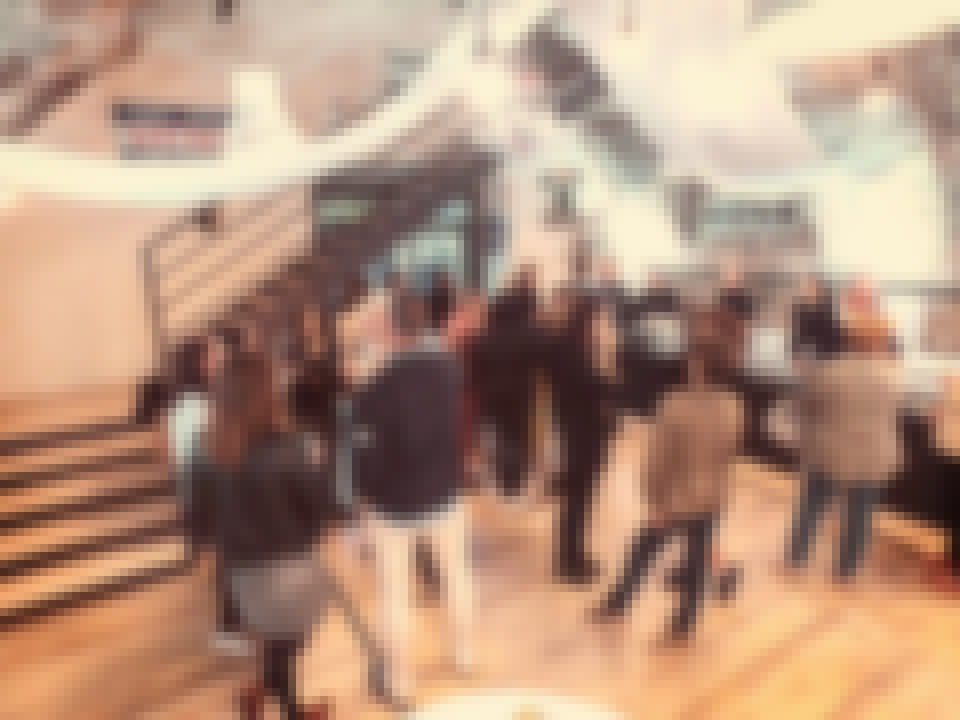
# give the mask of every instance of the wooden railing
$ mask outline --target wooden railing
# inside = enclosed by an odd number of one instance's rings
[[[276,241],[284,234],[309,219],[304,186],[295,186],[261,197],[229,218],[224,217],[230,211],[222,207],[213,211],[219,219],[215,227],[202,227],[191,214],[179,219],[150,236],[141,249],[141,271],[151,316],[152,336],[155,353],[162,354],[180,336],[205,324],[250,288],[251,274],[254,282],[281,264],[278,254],[286,260],[292,255],[303,255],[308,245],[302,236],[292,248]],[[254,265],[245,276],[227,287],[223,286],[233,272],[240,272],[244,263],[249,261]],[[263,258],[257,254],[271,250],[278,251]]]

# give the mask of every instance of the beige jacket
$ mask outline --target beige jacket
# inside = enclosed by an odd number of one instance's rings
[[[848,355],[825,362],[814,370],[805,390],[796,400],[797,419],[803,433],[801,442],[810,465],[825,471],[830,478],[841,485],[886,485],[902,463],[903,451],[898,425],[898,414],[901,397],[895,366],[891,360],[882,356]]]
[[[737,395],[724,390],[687,388],[673,391],[664,396],[652,435],[648,484],[649,500],[653,511],[673,516],[684,516],[723,510],[729,503],[734,472],[744,425],[744,409]]]

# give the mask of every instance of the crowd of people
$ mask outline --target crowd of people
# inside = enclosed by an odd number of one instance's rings
[[[382,290],[351,283],[334,313],[303,307],[278,335],[255,315],[182,345],[171,368],[172,390],[158,406],[167,409],[178,494],[194,549],[214,565],[223,629],[257,636],[263,683],[245,699],[248,717],[256,717],[267,696],[280,704],[288,718],[326,718],[328,710],[301,706],[294,667],[310,631],[344,597],[319,548],[348,536],[369,544],[377,572],[383,676],[374,688],[388,701],[402,704],[417,693],[411,650],[411,599],[417,578],[441,586],[451,621],[450,656],[456,669],[468,673],[474,661],[473,592],[469,492],[493,485],[506,505],[526,507],[529,484],[547,447],[563,448],[547,485],[556,509],[552,566],[556,582],[586,587],[602,581],[587,538],[598,484],[616,437],[644,446],[624,495],[646,506],[644,526],[629,529],[618,576],[583,621],[608,626],[624,616],[664,548],[681,540],[688,559],[668,577],[679,603],[663,634],[666,645],[685,646],[693,640],[702,609],[711,598],[733,599],[746,568],[719,557],[712,544],[731,503],[734,470],[757,420],[751,408],[746,369],[747,340],[763,299],[735,267],[691,288],[654,276],[643,294],[626,292],[608,263],[543,297],[535,267],[519,267],[496,296],[460,291],[449,276],[438,275],[427,293],[416,292],[404,275],[392,276]],[[855,579],[869,548],[871,510],[902,461],[896,343],[873,290],[861,279],[835,291],[813,276],[792,296],[786,318],[794,378],[781,437],[797,454],[805,483],[783,553],[783,573],[794,574],[807,565],[821,519],[833,500],[844,498],[845,515],[834,569],[838,582]]]

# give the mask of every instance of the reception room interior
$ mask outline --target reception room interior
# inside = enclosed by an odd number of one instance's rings
[[[173,720],[255,718],[866,720],[960,718],[960,317],[960,3],[754,0],[324,0],[28,0],[0,5],[0,720]]]

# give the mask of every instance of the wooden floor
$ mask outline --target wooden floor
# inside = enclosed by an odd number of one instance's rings
[[[619,709],[625,717],[730,720],[790,719],[881,720],[897,718],[952,720],[958,717],[954,686],[960,675],[960,602],[905,581],[887,564],[874,561],[859,586],[840,590],[821,580],[829,563],[828,547],[808,578],[788,582],[774,572],[787,522],[787,505],[754,491],[747,472],[723,532],[723,551],[746,564],[746,582],[738,602],[731,607],[709,606],[695,647],[681,652],[658,649],[655,641],[670,600],[657,581],[638,602],[622,634],[591,630],[581,619],[603,585],[583,592],[559,586],[548,575],[551,511],[505,508],[486,498],[474,501],[478,667],[472,678],[457,677],[442,653],[445,630],[441,609],[421,601],[417,651],[421,702],[484,689],[533,689],[598,702]],[[218,660],[206,649],[209,598],[199,574],[19,630],[0,643],[0,718],[198,720],[231,718],[230,694],[250,676],[247,662]],[[342,622],[336,617],[318,630],[300,668],[306,697],[336,697],[339,717],[360,720],[390,716],[365,697],[365,665]],[[376,618],[373,571],[356,544],[343,541],[333,555],[367,616]],[[612,568],[621,539],[610,536],[613,499],[601,497],[597,512],[595,550]]]

